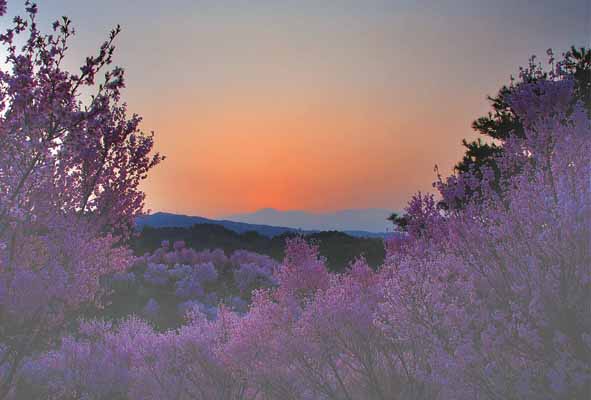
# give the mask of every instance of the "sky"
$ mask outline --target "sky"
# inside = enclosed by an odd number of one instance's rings
[[[119,23],[124,30],[117,41],[116,64],[125,67],[127,86],[124,96],[130,110],[144,116],[143,130],[155,132],[156,149],[168,158],[153,170],[143,185],[150,210],[216,217],[266,208],[320,212],[362,208],[402,209],[414,191],[429,191],[436,176],[434,166],[447,175],[463,153],[460,140],[476,138],[470,127],[471,121],[489,110],[486,95],[493,95],[534,53],[544,58],[547,47],[559,53],[571,46],[591,46],[591,0],[498,0],[366,1],[226,0],[53,0],[40,2],[40,20],[48,24],[61,15],[69,15],[77,30],[68,63],[75,70],[88,54],[93,54],[113,26]],[[9,1],[9,15],[23,9],[18,0]]]

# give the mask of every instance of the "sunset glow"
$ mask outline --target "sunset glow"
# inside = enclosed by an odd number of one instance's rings
[[[500,1],[448,1],[436,2],[382,1],[362,2],[346,1],[318,6],[317,2],[224,1],[132,2],[88,2],[84,8],[75,0],[60,0],[55,8],[71,16],[75,24],[84,27],[76,39],[75,54],[84,55],[104,38],[104,26],[112,25],[112,18],[96,16],[110,8],[117,9],[124,30],[119,40],[117,62],[129,71],[125,96],[132,110],[144,115],[143,129],[156,131],[156,149],[168,157],[144,184],[149,209],[215,217],[267,207],[317,211],[377,207],[400,210],[416,190],[430,190],[436,163],[445,175],[462,156],[461,139],[475,137],[469,124],[489,109],[485,94],[493,94],[517,72],[515,66],[527,64],[527,54],[545,55],[546,48],[553,47],[558,53],[571,45],[586,45],[589,40],[589,16],[577,10],[586,10],[587,2],[572,0],[560,5],[556,2]],[[70,59],[71,65],[77,65],[79,60]]]

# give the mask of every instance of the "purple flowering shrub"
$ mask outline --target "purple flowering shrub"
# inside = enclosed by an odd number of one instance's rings
[[[276,275],[278,268],[278,263],[270,257],[243,250],[239,250],[227,257],[222,250],[213,250],[196,251],[185,246],[184,242],[178,241],[172,244],[165,240],[161,246],[153,252],[138,258],[129,272],[113,274],[105,283],[111,293],[111,302],[105,313],[113,318],[125,318],[131,314],[142,315],[163,329],[180,326],[184,321],[185,313],[195,308],[212,319],[216,317],[218,305],[224,304],[229,308],[242,313],[246,312],[253,291],[277,285]]]
[[[239,250],[234,252],[230,258],[230,263],[234,269],[233,276],[235,283],[241,294],[248,296],[256,289],[266,287],[272,287],[278,283],[275,276],[278,266],[275,260],[268,256],[255,253],[243,250]]]
[[[80,329],[81,337],[75,338],[70,336],[62,338],[60,348],[27,361],[23,366],[21,373],[21,378],[15,394],[17,398],[69,399],[73,398],[96,399],[126,399],[131,379],[129,366],[132,352],[132,347],[126,348],[122,340],[126,339],[123,334],[118,333],[116,337],[111,325],[96,321],[92,321],[87,323],[83,323]]]
[[[158,332],[145,322],[136,318],[126,319],[116,326],[99,322],[84,323],[91,326],[92,332],[88,332],[88,326],[82,328],[78,338],[63,338],[61,347],[27,362],[21,371],[21,378],[16,393],[17,398],[71,399],[202,399],[235,399],[244,398],[244,382],[232,375],[231,371],[223,366],[220,354],[224,346],[224,339],[232,329],[237,317],[230,312],[222,310],[220,317],[212,322],[196,310],[190,313],[190,318],[186,325],[175,331]]]
[[[416,376],[420,353],[401,340],[394,340],[375,319],[382,301],[382,275],[369,267],[363,259],[357,260],[344,275],[329,274],[316,248],[299,239],[289,241],[285,263],[288,267],[281,277],[288,284],[255,292],[251,306],[245,314],[234,313],[222,306],[216,310],[216,318],[209,317],[200,302],[181,303],[186,307],[187,322],[181,328],[159,333],[145,323],[133,318],[112,327],[97,322],[93,333],[85,326],[78,342],[68,338],[64,347],[30,362],[32,366],[22,371],[23,390],[34,388],[39,394],[48,395],[57,387],[69,394],[84,387],[94,387],[94,382],[80,379],[111,377],[113,388],[126,388],[129,399],[191,399],[338,398],[386,398],[393,392],[409,398],[428,398],[433,392],[428,384]],[[114,349],[113,360],[124,360],[127,370],[123,375],[91,373],[96,368],[100,368],[105,348]],[[51,371],[51,380],[38,375],[36,370],[43,370],[44,360],[57,355],[67,361]],[[87,357],[83,359],[63,357],[63,353],[73,351]],[[79,369],[76,380],[71,380],[71,369]],[[301,270],[310,273],[310,279],[301,279]],[[93,391],[90,395],[100,398],[101,392]]]

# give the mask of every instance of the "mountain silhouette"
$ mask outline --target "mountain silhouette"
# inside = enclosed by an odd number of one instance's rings
[[[157,212],[152,214],[142,216],[137,218],[136,223],[136,228],[141,229],[145,226],[157,228],[168,227],[190,227],[197,224],[210,224],[219,225],[236,233],[255,232],[267,237],[272,237],[288,233],[297,233],[308,234],[317,233],[323,231],[340,231],[352,236],[359,237],[378,237],[383,238],[388,236],[386,229],[382,231],[368,231],[364,229],[339,229],[340,226],[353,226],[342,223],[335,226],[327,224],[331,217],[325,219],[322,223],[317,225],[319,229],[301,229],[291,226],[278,226],[271,224],[252,223],[246,222],[248,214],[244,214],[241,221],[226,219],[219,220],[206,218],[198,216],[190,216],[186,215],[162,212]],[[304,212],[294,211],[290,211],[289,217],[294,218],[301,216],[303,220],[302,226],[311,226],[309,216],[314,214],[308,214]],[[286,213],[270,209],[259,210],[257,217],[251,218],[254,220],[278,213]],[[353,212],[347,223],[353,221],[355,217]],[[362,228],[370,225],[359,224]],[[347,215],[348,211],[343,211],[344,215]],[[384,228],[388,225],[385,220]],[[337,212],[330,215],[337,215]]]

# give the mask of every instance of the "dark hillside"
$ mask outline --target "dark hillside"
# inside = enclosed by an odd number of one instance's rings
[[[282,260],[285,239],[297,235],[293,233],[286,233],[270,238],[253,231],[238,234],[219,225],[209,224],[197,224],[190,227],[169,227],[155,228],[146,226],[133,241],[132,246],[137,255],[141,255],[147,252],[151,252],[158,248],[163,240],[175,241],[183,239],[188,247],[198,250],[221,248],[228,254],[236,250],[243,249],[268,255],[278,260]],[[320,247],[320,254],[326,258],[329,269],[333,271],[342,271],[356,258],[363,255],[371,266],[376,268],[383,262],[385,254],[382,238],[364,238],[354,237],[338,231],[326,231],[306,235],[306,239],[318,243]]]

